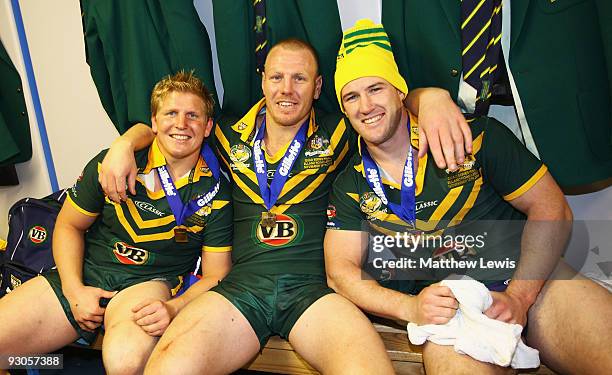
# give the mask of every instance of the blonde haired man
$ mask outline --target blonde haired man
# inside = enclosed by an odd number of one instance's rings
[[[89,162],[73,187],[69,189],[67,200],[58,216],[53,238],[53,251],[57,268],[27,282],[0,301],[0,355],[22,355],[51,352],[79,339],[92,342],[103,323],[106,332],[103,344],[103,360],[107,373],[141,373],[153,348],[170,321],[189,300],[218,283],[230,270],[232,208],[226,179],[220,174],[218,161],[204,140],[212,130],[212,99],[202,82],[190,73],[181,72],[158,81],[151,97],[152,120],[155,137],[152,146],[135,154],[139,170],[135,195],[118,205],[106,198],[98,181],[98,167],[107,150],[100,153]],[[203,279],[178,298],[170,299],[181,286],[183,276],[193,269],[200,254],[203,258]]]

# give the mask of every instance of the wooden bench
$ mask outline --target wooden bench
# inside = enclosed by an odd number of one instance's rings
[[[296,353],[288,342],[278,337],[272,337],[258,356],[245,367],[244,369],[283,374],[319,374],[316,370],[311,367]],[[399,328],[393,324],[389,325],[385,321],[385,324],[373,323],[382,338],[397,374],[424,374],[421,347],[413,345],[409,342],[405,329]],[[520,374],[531,374],[554,375],[554,372],[542,365],[537,369],[526,371],[521,371]]]
[[[421,347],[413,345],[408,341],[406,330],[393,322],[376,320],[374,325],[382,338],[397,374],[404,374],[408,375],[425,373],[423,368]],[[318,372],[310,366],[296,353],[288,342],[277,336],[270,338],[263,350],[248,364],[243,369],[282,374],[294,374],[298,375],[311,374],[318,374]],[[537,369],[526,371],[521,371],[520,374],[554,375],[555,373],[542,365]],[[91,347],[95,349],[102,349],[102,334]]]

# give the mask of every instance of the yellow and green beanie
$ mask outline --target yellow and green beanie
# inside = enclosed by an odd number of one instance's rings
[[[408,87],[400,73],[394,58],[389,38],[381,24],[375,24],[372,20],[363,19],[356,22],[354,26],[346,30],[343,35],[343,39],[337,57],[337,62],[335,74],[335,88],[338,101],[342,110],[341,92],[344,86],[355,79],[371,76],[383,78],[403,93],[408,94]]]

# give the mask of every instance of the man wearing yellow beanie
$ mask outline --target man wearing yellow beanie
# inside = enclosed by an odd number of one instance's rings
[[[335,76],[336,92],[342,109],[359,135],[359,151],[335,180],[328,210],[328,228],[325,240],[326,268],[329,286],[369,313],[419,324],[446,324],[455,316],[459,303],[449,288],[436,283],[452,273],[465,274],[481,282],[492,291],[492,304],[483,312],[488,318],[524,326],[529,318],[529,332],[524,337],[529,345],[545,349],[562,342],[562,351],[570,348],[567,341],[585,337],[585,332],[607,332],[585,339],[585,347],[609,347],[612,342],[610,324],[604,317],[612,314],[612,295],[588,279],[559,281],[559,267],[554,278],[546,280],[558,262],[566,242],[571,221],[571,212],[561,191],[542,163],[524,148],[508,130],[494,119],[480,117],[471,122],[474,149],[457,171],[439,169],[427,154],[417,157],[418,135],[416,118],[402,106],[408,89],[397,68],[388,38],[382,26],[362,19],[352,28],[346,31],[339,51]],[[451,346],[443,346],[427,342],[423,349],[426,373],[476,373],[505,371],[511,361],[468,352],[472,357],[456,353]],[[474,233],[475,224],[479,233],[488,233],[481,243],[461,246],[462,235]],[[583,316],[596,317],[587,322],[566,301],[583,300],[581,311],[589,311]],[[450,236],[451,242],[443,245],[427,242],[436,236]],[[534,363],[513,363],[514,367],[538,366],[536,354]],[[525,229],[507,224],[526,220]],[[366,252],[363,239],[369,232],[370,242]],[[371,279],[362,278],[362,269],[370,275]]]

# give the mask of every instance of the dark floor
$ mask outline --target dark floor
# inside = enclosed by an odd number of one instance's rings
[[[73,375],[104,375],[105,373],[102,362],[101,355],[101,351],[97,350],[73,347],[67,347],[55,353],[63,354],[63,370],[30,370],[29,374],[52,375],[60,374]],[[269,373],[244,370],[240,370],[233,375],[265,375]],[[10,370],[10,375],[25,375],[29,373],[25,370]]]

